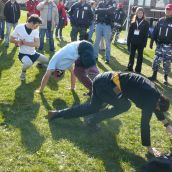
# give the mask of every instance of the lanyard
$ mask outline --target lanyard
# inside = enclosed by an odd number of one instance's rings
[[[137,26],[137,31],[138,29],[138,28],[141,24],[143,21],[143,19],[139,24],[137,20],[136,22]]]

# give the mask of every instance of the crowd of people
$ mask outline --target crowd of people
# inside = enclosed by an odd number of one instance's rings
[[[22,64],[20,79],[25,81],[27,69],[31,67],[34,62],[38,60],[38,66],[47,67],[47,70],[41,81],[40,87],[36,92],[42,93],[49,79],[52,74],[58,80],[64,76],[65,70],[70,70],[71,74],[71,89],[75,89],[76,77],[88,90],[87,95],[91,96],[91,101],[89,103],[58,111],[49,111],[48,118],[53,121],[56,118],[70,118],[89,115],[93,115],[85,121],[90,126],[96,126],[97,123],[107,118],[110,118],[129,110],[132,101],[142,110],[141,125],[141,136],[143,146],[147,146],[149,153],[159,157],[160,151],[151,146],[150,135],[150,128],[149,123],[154,112],[157,119],[161,121],[166,128],[166,130],[172,134],[172,127],[165,117],[164,112],[168,111],[170,103],[168,98],[163,95],[152,81],[157,80],[157,75],[161,61],[163,61],[164,80],[163,83],[168,86],[168,76],[170,72],[170,67],[172,59],[172,4],[168,4],[165,8],[165,16],[158,21],[151,36],[150,49],[155,41],[156,43],[155,57],[152,65],[153,75],[148,78],[141,75],[143,59],[143,51],[147,44],[149,28],[149,24],[146,19],[143,7],[132,8],[133,12],[127,39],[127,45],[130,53],[128,65],[125,72],[106,72],[100,75],[96,63],[98,56],[102,37],[105,41],[105,62],[109,65],[111,54],[111,44],[114,37],[115,44],[118,40],[126,17],[122,3],[117,4],[114,0],[101,1],[97,4],[95,0],[88,3],[84,0],[80,0],[71,6],[67,12],[63,0],[59,0],[57,4],[52,0],[46,0],[42,1],[34,0],[29,0],[26,2],[27,18],[27,22],[22,24],[18,24],[21,14],[20,5],[14,0],[2,0],[0,3],[0,37],[1,41],[5,38],[5,47],[9,48],[9,43],[13,43],[19,47],[19,59]],[[55,52],[54,38],[54,30],[56,38],[63,39],[63,29],[68,23],[68,16],[69,16],[71,27],[71,42],[61,48],[58,52]],[[49,44],[49,51],[56,53],[53,56],[50,60],[44,55],[38,52],[44,49],[44,41],[45,35]],[[112,109],[101,108],[104,103],[112,105]],[[134,71],[133,69],[136,52],[137,50],[137,63]],[[95,41],[93,45],[92,37],[95,30]],[[5,30],[5,22],[6,24],[6,34],[4,34]],[[12,27],[15,30],[11,33]]]

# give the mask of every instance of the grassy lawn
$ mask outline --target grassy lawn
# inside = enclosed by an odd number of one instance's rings
[[[141,145],[140,132],[140,110],[133,105],[129,111],[115,118],[104,121],[100,124],[101,128],[100,132],[90,132],[83,124],[83,118],[68,120],[61,119],[49,124],[45,116],[49,109],[59,109],[88,101],[88,99],[82,95],[87,90],[77,81],[77,88],[74,93],[67,89],[70,85],[70,76],[68,71],[65,77],[59,84],[51,78],[42,95],[35,93],[35,91],[38,87],[45,71],[44,69],[38,69],[35,65],[28,70],[25,84],[20,82],[19,76],[21,71],[21,64],[18,58],[18,49],[12,43],[7,50],[4,46],[4,42],[0,42],[0,46],[0,136],[0,171],[4,172],[9,171],[13,172],[16,171],[52,172],[56,171],[67,172],[123,172],[129,172],[140,171],[140,167],[146,162],[148,156],[145,148]],[[118,45],[116,46],[112,45],[112,55],[111,62],[109,66],[104,63],[103,53],[99,58],[98,66],[101,71],[116,70],[125,70],[128,62],[128,55],[125,46]],[[151,136],[153,145],[163,151],[169,151],[171,146],[172,137],[167,135],[163,126],[153,117],[151,121]],[[150,76],[152,72],[151,67],[155,50],[151,50],[147,47],[144,53],[143,75]],[[163,74],[162,67],[157,77],[159,80],[157,84],[164,94],[169,96],[172,101],[172,86],[170,85],[167,87],[162,85]],[[55,41],[56,49],[57,50],[64,46],[68,42],[70,42],[70,28],[69,26],[64,29],[64,42]],[[48,52],[48,45],[45,46],[44,54],[49,58],[53,55]],[[26,15],[23,11],[20,23],[25,22]],[[172,84],[171,75],[168,81]],[[172,120],[171,116],[167,114],[170,121]]]

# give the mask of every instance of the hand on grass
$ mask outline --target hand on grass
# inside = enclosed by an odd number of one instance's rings
[[[154,156],[157,157],[159,157],[163,154],[155,148],[150,146],[149,148],[148,146],[148,152]]]

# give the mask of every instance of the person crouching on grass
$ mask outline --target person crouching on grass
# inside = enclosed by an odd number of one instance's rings
[[[121,72],[116,72],[110,71],[112,72],[106,72],[102,74],[97,75],[93,82],[93,90],[91,99],[89,103],[78,105],[58,111],[57,110],[49,111],[48,116],[49,122],[57,118],[62,118],[67,119],[90,115],[87,121],[86,125],[93,128],[91,129],[97,129],[93,126],[105,119],[111,118],[126,112],[130,109],[131,105],[130,101],[134,102],[137,107],[141,109],[141,135],[142,145],[147,147],[149,153],[153,154],[155,156],[160,156],[161,152],[159,151],[151,145],[150,132],[150,122],[153,112],[159,121],[163,124],[166,129],[166,131],[172,134],[172,127],[165,118],[164,112],[168,111],[170,104],[169,99],[163,95],[156,87],[155,84],[145,77],[141,75],[135,73],[125,72],[127,73]],[[110,109],[106,108],[102,109],[104,103],[112,105]]]
[[[38,28],[39,26],[42,22],[41,18],[38,15],[34,14],[28,18],[28,19],[26,24],[21,24],[17,25],[10,38],[10,42],[16,44],[14,45],[19,46],[19,59],[22,63],[23,64],[22,71],[20,77],[21,80],[25,80],[26,74],[27,69],[31,67],[35,61],[37,61],[41,64],[47,64],[48,62],[48,58],[41,54],[36,52],[35,48],[38,48],[40,44],[39,37],[39,32]]]
[[[56,79],[60,79],[63,75],[65,71],[65,70],[69,69],[71,72],[71,89],[75,89],[75,75],[79,80],[89,91],[88,95],[91,95],[92,89],[92,81],[99,72],[96,66],[96,60],[94,57],[94,53],[93,46],[90,42],[86,41],[82,40],[84,41],[76,41],[69,43],[57,52],[54,55],[50,61],[48,65],[47,70],[45,74],[42,79],[40,87],[36,92],[40,93],[41,92],[43,91],[52,73],[54,73],[54,75]],[[75,66],[73,71],[72,67],[75,62]]]

